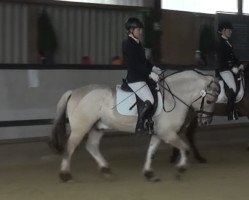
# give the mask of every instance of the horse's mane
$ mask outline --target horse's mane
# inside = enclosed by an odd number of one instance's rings
[[[203,76],[214,77],[210,74],[205,74],[197,69],[194,69],[190,70],[179,70],[168,75],[164,76],[164,79],[172,76],[178,75],[180,73],[190,71],[196,72],[198,74]]]

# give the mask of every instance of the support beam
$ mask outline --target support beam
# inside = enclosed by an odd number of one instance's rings
[[[238,15],[242,15],[243,13],[243,0],[238,0]]]

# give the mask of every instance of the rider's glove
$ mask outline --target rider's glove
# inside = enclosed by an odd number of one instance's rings
[[[245,68],[243,64],[240,64],[239,69],[240,70],[244,71]]]
[[[237,74],[239,70],[238,67],[233,67],[232,70],[233,73],[236,74]]]
[[[158,82],[159,78],[159,77],[156,73],[152,72],[151,72],[149,76],[150,78],[156,82]]]
[[[158,75],[159,75],[163,72],[159,67],[153,66],[152,71],[153,72],[157,74]]]

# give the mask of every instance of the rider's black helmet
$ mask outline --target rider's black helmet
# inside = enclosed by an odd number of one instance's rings
[[[130,28],[143,28],[144,27],[142,22],[137,18],[133,17],[130,18],[126,21],[125,26],[126,30],[128,30],[129,32]]]
[[[224,22],[219,23],[218,28],[218,32],[220,32],[224,29],[233,29],[232,23],[228,21],[224,21]]]

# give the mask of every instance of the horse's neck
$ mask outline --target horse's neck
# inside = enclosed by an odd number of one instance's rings
[[[199,96],[198,95],[203,88],[205,87],[206,81],[205,79],[200,77],[201,76],[197,74],[193,71],[185,71],[187,72],[182,72],[178,74],[175,74],[174,77],[169,77],[169,79],[167,81],[168,85],[169,83],[170,88],[173,93],[187,104],[190,105],[195,97],[195,96]]]

